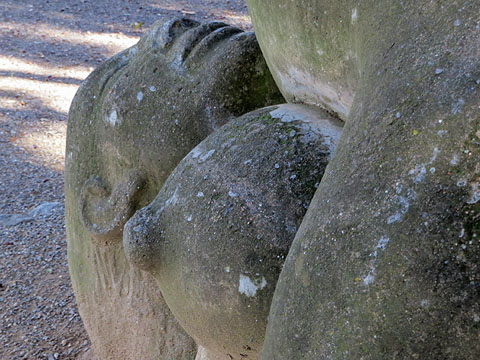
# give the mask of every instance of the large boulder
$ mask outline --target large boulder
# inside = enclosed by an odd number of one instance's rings
[[[444,1],[357,1],[351,0],[333,1],[301,0],[297,1],[247,0],[262,49],[282,91],[289,100],[313,103],[337,113],[346,123],[340,142],[293,243],[274,295],[262,359],[480,359],[480,353],[480,201],[480,16],[478,0]]]
[[[253,112],[231,121],[215,132],[193,149],[180,163],[172,173],[153,202],[137,212],[126,224],[124,234],[124,249],[131,263],[154,275],[169,307],[184,329],[205,349],[208,359],[260,359],[271,299],[281,270],[292,241],[341,134],[341,123],[323,110],[302,105],[280,105]]]
[[[260,107],[283,101],[265,64],[254,35],[218,22],[203,24],[187,19],[176,19],[164,24],[157,24],[134,46],[106,61],[85,80],[75,97],[70,110],[67,137],[65,186],[66,196],[66,218],[70,272],[81,315],[99,359],[194,359],[197,345],[181,328],[171,314],[153,278],[127,263],[122,247],[122,227],[135,211],[151,202],[172,170],[185,155],[210,133],[234,117]]]

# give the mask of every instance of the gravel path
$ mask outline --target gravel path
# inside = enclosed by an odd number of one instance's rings
[[[184,15],[200,20],[220,20],[251,29],[244,0],[159,0],[155,1],[129,0],[1,0],[0,5],[0,359],[91,359],[90,344],[78,314],[70,283],[67,264],[63,197],[63,175],[66,123],[69,104],[81,81],[100,63],[117,52],[135,43],[143,31],[156,21]]]

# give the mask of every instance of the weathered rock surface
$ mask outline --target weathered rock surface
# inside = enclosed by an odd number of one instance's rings
[[[361,61],[360,36],[355,27],[358,16],[358,9],[349,1],[307,1],[309,2],[267,0],[263,1],[247,0],[256,33],[263,53],[277,84],[288,102],[309,104],[323,107],[329,111],[335,113],[343,120],[347,119],[353,103],[354,92],[361,74],[356,64]]]
[[[168,305],[184,329],[204,348],[207,359],[259,359],[261,352],[270,304],[277,280],[292,241],[341,134],[341,122],[335,120],[325,111],[301,105],[280,105],[253,112],[231,121],[204,140],[185,157],[172,173],[153,202],[135,213],[125,226],[124,249],[130,262],[152,274],[156,278]]]
[[[175,19],[166,24],[156,24],[137,45],[108,60],[89,76],[79,90],[72,104],[69,116],[66,157],[66,215],[69,261],[72,280],[81,315],[99,359],[195,359],[196,345],[174,320],[151,276],[132,267],[126,260],[121,243],[123,225],[135,211],[151,202],[172,170],[187,153],[210,133],[232,118],[256,108],[281,102],[282,98],[271,77],[252,33],[246,33],[222,23],[201,24],[187,19]]]
[[[480,146],[480,4],[479,0],[445,1],[296,1],[248,0],[257,35],[274,75],[287,98],[304,100],[303,87],[320,95],[313,101],[336,112],[347,121],[342,138],[293,243],[274,296],[262,359],[480,359],[480,231],[478,218],[480,210]],[[333,94],[339,94],[336,101],[322,97],[325,82],[330,82]],[[345,92],[352,94],[351,106],[342,100]]]

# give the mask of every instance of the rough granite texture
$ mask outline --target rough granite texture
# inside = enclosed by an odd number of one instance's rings
[[[283,101],[267,68],[253,34],[217,22],[202,24],[186,19],[175,19],[165,24],[157,24],[133,47],[111,58],[94,71],[83,83],[73,101],[69,116],[65,170],[66,218],[70,272],[81,315],[99,359],[195,359],[197,345],[180,327],[166,306],[159,290],[151,276],[133,267],[127,262],[122,247],[122,226],[135,211],[151,202],[172,170],[185,155],[211,132],[232,118],[254,109]]]
[[[258,39],[276,80],[289,100],[309,101],[299,92],[288,90],[282,80],[293,78],[302,89],[316,84],[289,72],[289,66],[299,67],[321,83],[329,81],[334,93],[343,94],[348,87],[354,101],[344,115],[326,99],[318,97],[319,105],[338,113],[346,122],[339,145],[296,236],[280,277],[273,300],[262,359],[437,359],[474,360],[480,358],[480,80],[480,0],[454,1],[327,1],[305,0],[298,1],[248,0]]]
[[[341,134],[342,123],[322,110],[301,105],[280,105],[252,112],[230,122],[212,134],[191,151],[174,170],[153,202],[137,212],[126,224],[124,234],[124,249],[131,263],[151,273],[155,277],[168,305],[181,325],[205,350],[209,359],[260,359],[270,305],[276,283],[292,241]]]

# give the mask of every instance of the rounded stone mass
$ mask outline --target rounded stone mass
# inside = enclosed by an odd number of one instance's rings
[[[137,212],[127,223],[124,230],[124,249],[130,262],[154,275],[168,305],[182,326],[207,352],[210,358],[231,359],[256,359],[260,357],[270,305],[277,280],[290,246],[340,137],[343,125],[322,110],[300,105],[282,105],[267,108],[247,114],[225,125],[202,142],[185,157],[172,173],[153,202]]]

